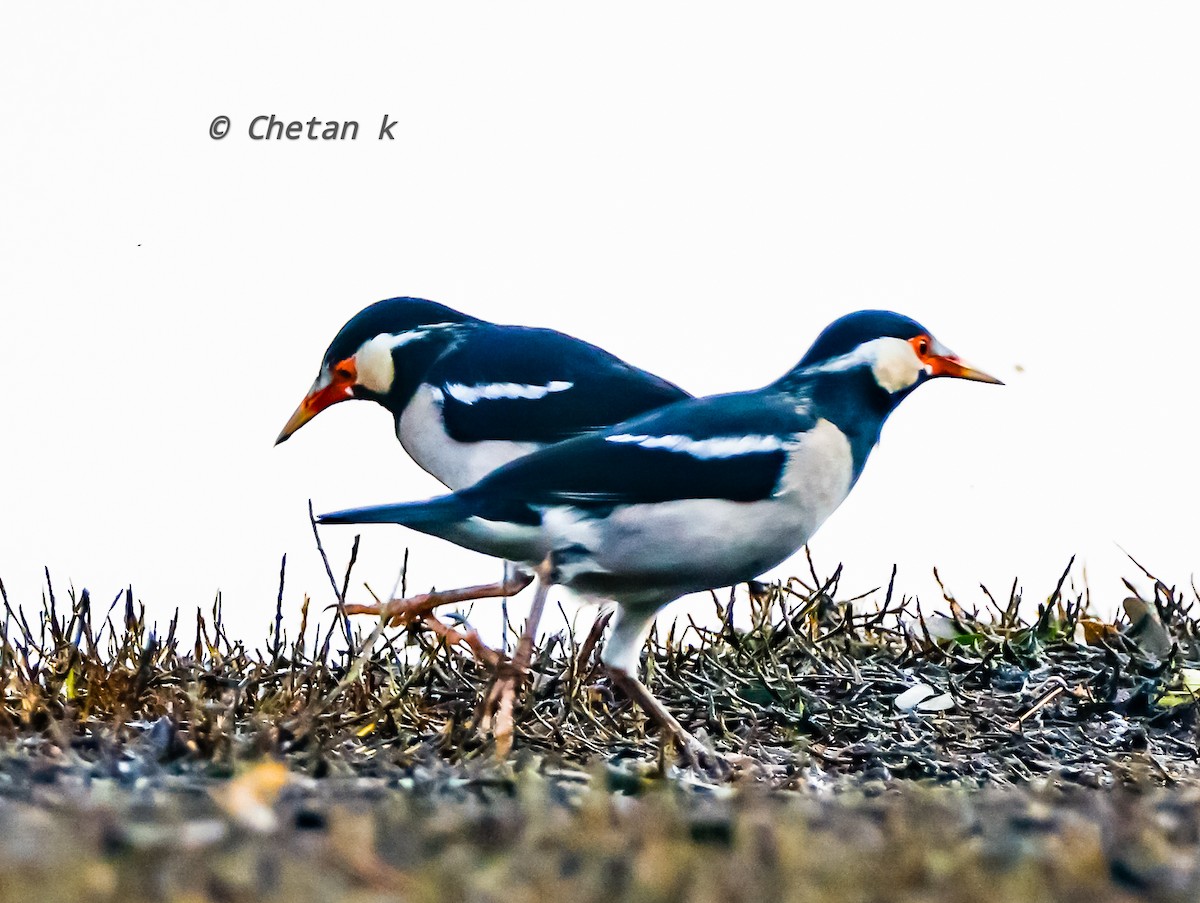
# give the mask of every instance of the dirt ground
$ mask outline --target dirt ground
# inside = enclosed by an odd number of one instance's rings
[[[627,771],[547,772],[531,761],[515,775],[419,769],[401,780],[293,777],[267,807],[232,804],[221,796],[230,783],[195,777],[139,778],[8,772],[0,805],[0,899],[17,901],[330,901],[407,900],[518,901],[1029,900],[1194,900],[1200,897],[1200,791],[1195,786],[1088,788],[1050,779],[996,790],[933,787],[910,781],[852,781],[837,789],[722,789],[675,780],[632,778]]]

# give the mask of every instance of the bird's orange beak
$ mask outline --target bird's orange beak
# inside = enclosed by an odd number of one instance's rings
[[[931,376],[942,376],[970,380],[999,385],[1004,384],[1001,380],[983,371],[968,365],[956,355],[950,354],[930,358],[927,363]]]
[[[354,397],[353,388],[355,381],[354,359],[349,359],[341,362],[331,369],[328,383],[323,375],[317,381],[284,426],[275,443],[277,445],[283,442],[323,410],[337,403]]]
[[[930,377],[949,377],[1002,385],[1002,381],[995,377],[966,363],[957,355],[928,335],[921,335],[909,341],[925,366]]]

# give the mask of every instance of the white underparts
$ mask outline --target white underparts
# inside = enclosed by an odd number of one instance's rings
[[[543,385],[535,385],[512,383],[501,383],[479,384],[469,386],[459,383],[450,383],[445,386],[446,393],[463,404],[470,405],[482,400],[507,399],[518,399],[535,400],[543,398],[550,394],[565,391],[573,387],[574,383],[567,381],[552,381]]]
[[[787,437],[785,466],[774,495],[752,502],[715,498],[688,498],[621,504],[602,512],[581,512],[565,505],[542,510],[542,527],[549,546],[561,554],[556,562],[560,582],[583,592],[601,594],[626,606],[651,610],[682,594],[739,583],[753,578],[781,563],[805,543],[846,497],[853,479],[853,455],[848,439],[834,424],[822,419],[809,431]]]
[[[448,436],[442,412],[443,394],[438,388],[426,384],[419,387],[397,421],[397,436],[408,454],[424,469],[453,490],[471,485],[496,468],[541,447],[537,443],[494,440],[460,442]]]
[[[607,442],[632,444],[649,449],[660,449],[687,454],[695,458],[704,460],[729,458],[747,454],[776,451],[784,448],[784,440],[774,435],[729,436],[698,439],[680,435],[652,436],[644,434],[619,434],[606,437]]]
[[[789,456],[777,490],[777,496],[802,499],[811,521],[812,533],[838,507],[848,494],[853,480],[853,455],[848,439],[834,424],[824,419],[819,419],[815,427],[802,436]]]

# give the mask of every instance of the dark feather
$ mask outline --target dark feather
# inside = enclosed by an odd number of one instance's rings
[[[679,387],[624,362],[600,348],[552,330],[482,324],[474,328],[433,363],[424,380],[444,391],[443,416],[447,433],[458,442],[470,442],[497,439],[548,444],[590,432],[690,396]],[[573,384],[566,390],[551,392],[540,398],[481,398],[469,404],[454,397],[447,388],[454,384],[470,387],[510,383],[526,386],[545,386],[556,382]]]
[[[606,509],[619,504],[649,503],[698,498],[716,498],[747,502],[768,498],[777,486],[787,458],[781,448],[748,452],[722,457],[703,458],[687,452],[611,441],[611,437],[623,435],[682,436],[697,440],[769,435],[787,438],[812,428],[816,420],[793,403],[757,392],[682,401],[598,433],[563,442],[506,465],[463,493],[478,501],[522,503],[531,507],[569,505],[585,509]]]

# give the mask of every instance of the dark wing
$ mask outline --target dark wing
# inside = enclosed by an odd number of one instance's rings
[[[814,427],[815,418],[789,403],[755,392],[683,401],[600,432],[551,446],[504,466],[461,494],[471,500],[480,516],[528,522],[533,508],[566,504],[583,509],[606,509],[617,505],[709,498],[748,502],[766,499],[775,491],[787,461],[786,448],[796,435]]]
[[[552,330],[487,324],[473,329],[432,364],[425,381],[443,391],[443,419],[449,436],[458,441],[503,440],[549,444],[603,428],[690,396],[677,386],[629,364],[596,346]]]

